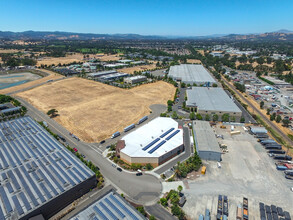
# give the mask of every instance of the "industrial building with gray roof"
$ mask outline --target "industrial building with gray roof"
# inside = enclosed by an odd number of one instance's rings
[[[230,115],[230,116],[234,116],[238,118],[242,116],[242,112],[236,104],[234,103],[233,99],[229,97],[225,91],[221,88],[198,87],[192,87],[192,89],[186,90],[187,99],[186,104],[187,107],[195,109],[198,113],[204,115],[208,115],[206,114],[212,115],[216,114],[220,116],[226,113]]]
[[[221,153],[218,142],[215,136],[215,134],[209,122],[205,121],[194,121],[193,124],[193,131],[195,139],[196,149],[198,154],[201,159],[206,160],[210,160],[221,161]]]
[[[92,188],[96,186],[96,178],[94,173],[87,167],[73,154],[64,147],[37,123],[29,117],[24,117],[9,121],[0,123],[0,219],[26,219],[41,214],[47,219],[79,197],[86,193]]]
[[[127,202],[119,195],[115,192],[111,191],[98,200],[91,204],[83,210],[69,220],[86,220],[84,219],[101,220],[99,219],[106,220],[146,220],[146,218],[141,215],[138,211]]]
[[[183,64],[179,65],[171,66],[169,72],[168,76],[176,80],[186,83],[191,84],[195,83],[199,85],[202,84],[211,84],[216,83],[216,81],[211,75],[202,65],[190,64]]]

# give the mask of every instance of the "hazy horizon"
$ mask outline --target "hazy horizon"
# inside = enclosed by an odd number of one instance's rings
[[[203,1],[197,1],[187,0],[183,2],[176,0],[170,2],[166,0],[158,1],[154,0],[138,2],[134,0],[127,0],[123,1],[115,0],[109,2],[105,0],[84,2],[79,0],[67,1],[39,1],[33,0],[27,1],[14,0],[10,1],[0,1],[1,12],[0,19],[6,22],[1,22],[0,26],[0,30],[5,31],[21,32],[29,30],[40,31],[55,31],[79,33],[116,34],[116,33],[125,34],[155,35],[166,36],[201,36],[217,34],[243,34],[272,32],[281,29],[293,30],[293,14],[290,12],[293,7],[293,2],[288,0],[282,1],[282,5],[279,1],[248,0],[244,2],[240,1],[233,2],[228,0],[219,1],[215,0]]]

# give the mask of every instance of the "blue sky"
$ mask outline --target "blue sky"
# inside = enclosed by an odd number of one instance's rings
[[[275,31],[281,29],[286,29],[293,30],[293,0],[184,0],[83,0],[58,0],[0,0],[0,31],[24,31],[28,30],[43,31],[62,31],[86,33],[134,33],[148,35],[167,35],[196,36],[213,34],[246,33],[257,33]]]

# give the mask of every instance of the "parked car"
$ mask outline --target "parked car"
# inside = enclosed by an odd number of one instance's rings
[[[105,143],[105,140],[103,140],[99,143],[101,144]]]
[[[122,169],[119,167],[117,167],[117,170],[120,172],[122,172]]]
[[[79,151],[75,148],[72,149],[76,152],[77,152]]]

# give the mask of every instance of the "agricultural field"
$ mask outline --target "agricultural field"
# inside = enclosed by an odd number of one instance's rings
[[[27,100],[33,105],[45,113],[49,110],[53,108],[57,109],[59,114],[55,119],[59,123],[82,140],[88,142],[96,142],[108,138],[116,131],[122,131],[124,127],[137,122],[142,116],[149,115],[150,111],[149,106],[153,104],[166,104],[167,100],[172,99],[176,90],[173,85],[161,81],[136,87],[130,90],[122,89],[97,82],[79,78],[73,77],[41,86],[18,94],[18,96]]]

